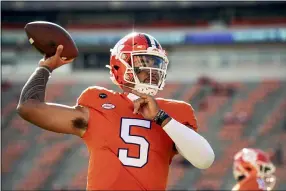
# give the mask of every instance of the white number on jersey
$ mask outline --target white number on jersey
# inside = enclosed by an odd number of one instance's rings
[[[135,127],[150,129],[151,127],[151,122],[147,120],[130,118],[122,118],[121,120],[120,135],[121,139],[127,144],[132,144],[139,145],[140,148],[139,157],[129,157],[128,154],[128,149],[120,148],[118,152],[119,158],[122,163],[126,166],[138,167],[139,168],[143,167],[148,161],[149,146],[149,142],[143,137],[140,136],[130,135],[130,131],[132,126],[137,126]]]

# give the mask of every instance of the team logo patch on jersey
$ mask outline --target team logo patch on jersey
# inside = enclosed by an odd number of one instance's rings
[[[108,97],[107,96],[105,93],[101,93],[100,92],[99,97],[103,99]]]
[[[108,103],[106,103],[102,105],[102,108],[107,109],[114,109],[115,107],[115,105]]]

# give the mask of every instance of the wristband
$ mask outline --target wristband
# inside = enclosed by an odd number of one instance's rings
[[[164,121],[165,120],[170,117],[165,111],[161,110],[159,110],[159,111],[154,118],[153,121],[160,126],[161,126]]]

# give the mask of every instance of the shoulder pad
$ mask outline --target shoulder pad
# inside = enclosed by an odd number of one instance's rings
[[[99,108],[97,107],[102,105],[100,104],[106,101],[106,98],[112,97],[117,93],[115,92],[99,86],[91,86],[93,87],[89,87],[83,91],[77,100],[77,105],[79,105],[89,107],[96,109]]]

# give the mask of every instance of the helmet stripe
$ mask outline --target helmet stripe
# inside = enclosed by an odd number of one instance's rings
[[[147,37],[149,36],[144,34],[145,37],[147,41],[148,45],[148,47],[152,47],[151,41],[149,37]]]
[[[159,50],[160,47],[158,42],[155,38],[154,40],[156,45],[156,49],[157,47]]]
[[[155,41],[153,37],[148,35],[151,42],[152,47],[156,47]]]

